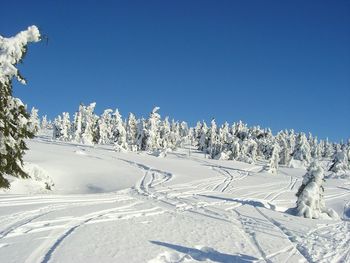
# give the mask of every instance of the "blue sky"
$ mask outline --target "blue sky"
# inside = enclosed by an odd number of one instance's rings
[[[28,86],[15,85],[15,94],[30,106],[36,106],[41,113],[53,117],[64,111],[75,112],[80,102],[87,104],[96,100],[98,113],[107,108],[119,108],[125,118],[130,111],[146,117],[154,105],[161,106],[161,114],[192,123],[198,120],[209,120],[214,116],[218,122],[243,120],[251,125],[257,124],[263,127],[271,127],[274,132],[286,128],[293,128],[298,131],[311,132],[321,138],[328,137],[333,140],[350,138],[350,1],[164,1],[7,1],[0,17],[0,35],[10,36],[32,24],[36,24],[49,39],[48,43],[32,44],[21,68],[22,73],[28,80]]]

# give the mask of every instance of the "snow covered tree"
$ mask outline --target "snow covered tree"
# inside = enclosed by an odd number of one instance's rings
[[[53,139],[56,139],[64,141],[71,141],[72,137],[71,130],[71,126],[70,117],[68,112],[64,112],[63,114],[62,112],[62,116],[63,117],[59,116],[54,120],[53,129]]]
[[[62,119],[60,115],[58,117],[54,119],[53,126],[53,139],[60,139],[62,135],[62,128],[63,130],[62,123]]]
[[[244,162],[251,163],[255,163],[257,155],[257,143],[252,139],[247,139],[243,141],[240,148],[240,154],[238,160]]]
[[[207,125],[205,121],[204,120],[201,126],[200,131],[198,133],[198,140],[199,138],[198,145],[198,149],[201,151],[207,151],[208,145],[208,139],[207,137],[208,129]]]
[[[332,164],[331,165],[329,169],[329,171],[331,171],[335,173],[344,173],[350,170],[350,165],[348,157],[346,151],[341,150],[337,152],[336,152],[333,158]]]
[[[219,140],[221,144],[221,150],[227,152],[228,152],[230,147],[229,146],[232,141],[232,137],[230,133],[230,128],[228,123],[226,122],[220,127],[219,132]]]
[[[277,174],[278,167],[279,161],[279,156],[280,148],[278,144],[276,142],[273,148],[272,155],[269,162],[269,167],[268,172],[273,174]]]
[[[280,150],[279,155],[279,164],[286,165],[289,163],[291,155],[290,157],[290,155],[291,151],[288,144],[287,139],[286,133],[282,132],[279,132],[276,137],[276,139],[279,145]]]
[[[99,144],[107,144],[111,142],[112,134],[112,112],[114,112],[110,109],[106,109],[100,117],[97,123],[97,137],[96,139]]]
[[[171,129],[169,119],[167,116],[161,124],[160,131],[160,142],[161,148],[166,149],[168,148],[173,149],[177,146],[175,145],[174,145],[172,140],[171,137]]]
[[[129,114],[126,127],[127,141],[128,146],[130,151],[137,151],[137,124],[138,126],[137,121],[135,116],[133,113],[129,113]]]
[[[323,186],[324,178],[324,171],[322,167],[318,163],[314,161],[308,168],[307,172],[304,176],[302,184],[298,190],[296,196],[298,197],[297,202],[297,211],[299,216],[303,216],[307,218],[318,218],[323,217],[323,214],[327,214],[328,216],[333,218],[337,218],[336,212],[331,209],[327,209],[323,198],[324,190]]]
[[[302,161],[304,165],[308,165],[310,163],[311,159],[311,153],[310,146],[304,133],[300,133],[297,137],[295,149],[294,148],[293,158],[296,160]]]
[[[122,119],[122,117],[118,110],[119,109],[116,109],[112,116],[112,141],[114,142],[115,148],[118,152],[119,151],[127,150],[127,135],[124,123]]]
[[[29,120],[29,125],[31,130],[35,135],[39,130],[40,126],[40,122],[38,114],[38,109],[32,107]]]
[[[332,145],[329,141],[327,137],[326,140],[324,143],[323,157],[327,158],[331,158],[333,156],[334,152],[333,146]]]
[[[42,118],[40,126],[41,129],[48,129],[49,127],[49,123],[47,119],[47,115],[43,115],[45,116],[42,116]]]
[[[173,119],[172,119],[170,127],[170,135],[169,140],[170,138],[169,145],[170,145],[173,150],[181,145],[180,129],[180,124]]]
[[[6,174],[25,178],[29,176],[22,169],[23,163],[22,159],[27,147],[24,140],[28,138],[32,138],[34,134],[29,125],[29,115],[24,105],[19,98],[13,98],[12,83],[14,78],[23,84],[27,83],[15,66],[23,60],[22,59],[27,51],[27,45],[31,42],[36,42],[40,41],[40,34],[37,26],[30,26],[28,29],[19,33],[15,36],[10,38],[0,37],[0,187],[9,188],[9,181],[3,176]]]
[[[220,153],[220,147],[218,139],[218,135],[217,126],[215,120],[216,119],[212,119],[210,128],[209,128],[207,137],[208,139],[208,146],[207,153],[209,153],[211,157],[212,158],[213,158]]]
[[[88,106],[83,106],[82,109],[82,126],[81,143],[89,145],[93,145],[96,140],[95,138],[97,133],[96,131],[97,124],[96,126],[97,121],[97,117],[94,113],[94,108],[95,110],[96,102],[92,103]]]
[[[95,102],[87,106],[80,104],[78,112],[75,113],[74,117],[73,128],[72,128],[74,135],[74,141],[78,143],[84,143],[82,144],[92,145],[97,142],[98,134],[97,122],[98,118],[95,114],[94,111],[96,104]]]
[[[74,120],[72,126],[73,126],[72,128],[74,141],[79,143],[81,142],[82,124],[82,104],[81,106],[80,104],[79,109],[74,115]]]
[[[147,137],[146,122],[144,118],[143,118],[139,120],[137,124],[137,137],[136,142],[138,150],[146,150],[147,146]]]
[[[61,135],[60,139],[64,141],[70,141],[71,139],[71,127],[70,116],[68,112],[63,112],[62,115],[62,123],[61,127],[62,127],[61,131]]]
[[[160,108],[158,107],[154,107],[147,121],[147,133],[146,150],[148,151],[152,151],[156,150],[160,148],[160,116],[158,112]]]
[[[230,159],[236,160],[240,160],[241,158],[241,146],[240,141],[237,137],[233,137],[231,145],[230,144],[231,155]]]
[[[194,128],[194,132],[193,134],[195,142],[197,145],[198,147],[199,143],[199,142],[201,135],[202,124],[199,120],[196,124],[196,126]]]

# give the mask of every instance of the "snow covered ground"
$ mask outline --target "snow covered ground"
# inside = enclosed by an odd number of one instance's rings
[[[232,161],[221,161],[206,159],[204,154],[193,151],[190,157],[188,149],[181,149],[162,158],[144,153],[118,153],[108,146],[87,146],[51,141],[46,135],[27,142],[30,149],[25,157],[27,171],[37,179],[19,180],[11,177],[12,189],[0,193],[0,262],[221,262],[350,262],[350,179],[327,179],[325,186],[326,205],[334,209],[340,216],[341,220],[314,220],[293,216],[291,211],[296,201],[295,195],[305,170],[283,167],[279,169],[278,176],[265,173],[264,162],[254,165]]]

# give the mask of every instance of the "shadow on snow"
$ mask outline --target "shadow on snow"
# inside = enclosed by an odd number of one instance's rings
[[[196,249],[168,243],[157,241],[149,241],[153,244],[169,248],[174,250],[178,252],[186,254],[190,256],[195,260],[200,261],[210,260],[214,262],[229,263],[238,263],[253,262],[258,260],[259,259],[251,256],[240,254],[236,255],[232,255],[219,252],[211,248]]]

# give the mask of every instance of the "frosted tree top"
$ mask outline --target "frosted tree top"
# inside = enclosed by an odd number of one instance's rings
[[[18,70],[15,66],[21,59],[25,53],[27,44],[31,42],[36,42],[40,41],[40,33],[37,27],[34,25],[27,28],[27,30],[22,31],[15,36],[14,37],[6,38],[0,35],[0,82],[4,84],[10,80],[15,77],[23,84],[27,83],[20,75]]]

